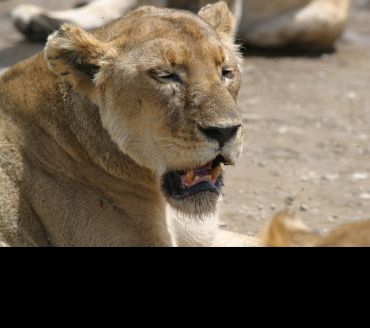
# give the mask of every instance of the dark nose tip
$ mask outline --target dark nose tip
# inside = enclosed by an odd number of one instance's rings
[[[240,125],[236,125],[228,127],[217,127],[213,126],[203,127],[199,126],[199,129],[207,138],[218,141],[220,145],[220,147],[222,147],[233,137],[234,137],[241,125],[239,124]]]

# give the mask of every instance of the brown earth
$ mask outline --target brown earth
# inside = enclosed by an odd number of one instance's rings
[[[370,0],[354,0],[348,29],[344,37],[337,44],[336,51],[327,54],[299,56],[287,53],[272,53],[247,50],[244,62],[243,84],[239,98],[240,109],[246,126],[245,151],[237,166],[227,169],[225,201],[221,214],[222,228],[255,236],[267,220],[280,209],[289,207],[297,210],[309,225],[325,231],[344,223],[370,218]],[[43,45],[26,42],[12,26],[9,12],[15,5],[27,1],[7,0],[0,2],[0,70],[43,49]],[[57,9],[67,8],[77,1],[35,0],[26,3],[33,3]]]

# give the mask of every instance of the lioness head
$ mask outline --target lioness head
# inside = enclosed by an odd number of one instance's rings
[[[99,107],[102,124],[120,149],[140,165],[152,170],[157,178],[168,201],[173,207],[187,214],[204,215],[215,211],[222,185],[222,173],[221,164],[233,164],[241,152],[242,127],[236,101],[240,85],[239,55],[233,41],[235,30],[234,18],[223,1],[203,8],[197,16],[190,12],[150,7],[143,7],[133,11],[123,18],[93,33],[88,33],[76,27],[65,25],[49,37],[45,52],[51,69],[62,78],[73,84],[75,90],[86,96]]]

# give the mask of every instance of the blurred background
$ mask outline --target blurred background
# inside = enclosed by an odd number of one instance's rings
[[[291,208],[300,213],[307,223],[323,232],[330,230],[341,224],[370,218],[370,0],[352,0],[349,21],[345,32],[332,51],[324,52],[295,52],[290,50],[278,51],[253,49],[246,45],[243,66],[243,82],[239,97],[239,106],[246,127],[244,153],[236,167],[227,168],[225,202],[221,214],[221,228],[254,236],[259,232],[267,220],[280,209]],[[0,73],[13,64],[42,50],[44,44],[28,42],[14,27],[9,13],[18,5],[24,3],[34,4],[53,9],[68,9],[76,5],[79,1],[37,0],[32,1],[0,0]]]

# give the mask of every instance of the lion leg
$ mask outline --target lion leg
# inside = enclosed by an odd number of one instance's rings
[[[138,4],[138,0],[95,0],[90,3],[82,7],[61,11],[52,11],[33,5],[27,4],[21,5],[15,8],[12,13],[13,22],[17,29],[29,39],[35,41],[44,41],[48,35],[59,27],[63,23],[68,22],[88,30],[100,27],[111,21],[120,17]]]
[[[307,5],[283,12],[278,15],[274,16],[255,22],[243,21],[243,26],[241,30],[241,37],[245,39],[247,43],[257,46],[268,47],[278,47],[290,45],[299,45],[305,47],[320,49],[326,49],[332,47],[335,41],[339,38],[343,31],[347,21],[349,9],[349,0],[317,0],[310,1]],[[253,13],[249,13],[253,19]]]

